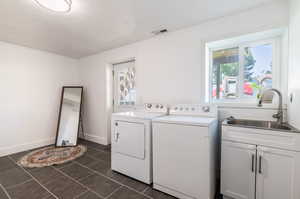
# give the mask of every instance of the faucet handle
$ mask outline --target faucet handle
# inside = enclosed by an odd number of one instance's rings
[[[256,106],[261,107],[262,107],[262,97],[260,97],[259,100],[258,105]]]
[[[232,116],[231,116],[226,119],[230,121],[231,121],[236,119]]]
[[[273,114],[272,117],[277,119],[282,117],[283,114],[280,112],[279,113]]]

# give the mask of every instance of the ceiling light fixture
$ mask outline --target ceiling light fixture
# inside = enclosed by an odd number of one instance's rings
[[[69,12],[71,11],[72,1],[73,0],[34,0],[38,5],[42,7],[55,12],[59,12],[64,13]]]

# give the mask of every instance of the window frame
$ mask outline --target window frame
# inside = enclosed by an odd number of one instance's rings
[[[256,104],[257,100],[255,97],[251,98],[244,97],[243,91],[244,73],[244,67],[242,67],[244,63],[243,53],[243,49],[247,47],[252,47],[265,44],[272,44],[272,87],[274,88],[281,89],[282,85],[281,86],[282,80],[280,74],[282,70],[281,68],[282,52],[281,48],[282,46],[281,42],[282,40],[281,36],[274,36],[264,39],[258,39],[249,41],[237,42],[232,42],[229,44],[224,44],[216,46],[211,47],[207,46],[207,50],[208,56],[206,56],[208,60],[207,64],[208,66],[208,73],[205,73],[208,75],[207,84],[208,89],[207,90],[207,95],[206,99],[208,99],[210,103],[219,104],[231,104],[235,103],[244,104]],[[238,92],[238,97],[235,99],[213,99],[212,93],[213,89],[212,81],[213,71],[213,52],[224,49],[236,48],[237,46],[239,49],[239,65]]]
[[[133,63],[132,64],[134,65],[132,66],[136,71],[136,59],[128,59],[128,60],[112,64],[112,68],[113,76],[112,80],[113,82],[113,103],[114,111],[121,110],[129,110],[135,108],[137,103],[137,97],[135,100],[133,104],[120,104],[120,93],[118,89],[115,87],[118,87],[120,83],[119,79],[117,78],[118,74],[117,73],[123,69],[126,69],[130,67],[121,64]],[[136,84],[135,86],[135,91],[137,91]],[[135,84],[136,82],[136,76],[135,78]]]

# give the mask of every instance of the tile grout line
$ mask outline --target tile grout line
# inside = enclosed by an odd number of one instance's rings
[[[92,159],[97,161],[106,162],[105,160],[96,158],[94,156],[87,154],[87,152],[85,152],[85,155]],[[95,151],[104,152],[109,152],[107,151],[101,151],[103,150],[99,151],[101,150],[97,150]],[[77,162],[75,158],[74,161],[76,161]],[[90,147],[93,149],[95,148]],[[86,150],[88,151],[88,149]]]
[[[43,185],[29,172],[25,169],[19,165],[17,164],[19,168],[20,166],[21,170],[22,168],[24,172],[28,174],[28,175],[32,177],[32,179],[33,179],[41,186],[48,192],[51,193],[49,194],[53,196],[57,199],[60,199],[48,189]],[[13,161],[13,160],[10,156],[9,158]]]
[[[90,155],[86,154],[84,154],[94,160],[102,162],[107,162],[105,160],[99,159],[96,158]],[[80,157],[79,156],[79,158],[80,158]],[[75,160],[76,160],[76,159],[75,158]]]
[[[9,194],[2,184],[0,184],[0,187],[4,192],[9,199],[11,199],[10,195]]]
[[[151,188],[147,186],[142,192],[143,193],[144,193],[149,189]]]
[[[115,193],[120,190],[123,186],[121,184],[120,187],[119,187],[110,194],[103,199],[108,199],[110,197]]]
[[[54,168],[56,171],[60,172],[60,173],[74,182],[82,186],[87,189],[87,190],[92,192],[94,193],[101,198],[105,198],[105,197],[94,191],[77,180],[71,177],[62,171],[58,170],[60,169]],[[91,176],[94,174],[92,174],[86,177],[81,179],[81,180]],[[54,167],[52,166],[51,166],[52,168]],[[77,197],[76,195],[75,197]]]
[[[134,191],[143,195],[144,195],[143,193],[125,184],[123,184],[123,183],[116,180],[110,177],[105,175],[102,173],[92,169],[84,165],[82,165],[79,163],[80,165],[92,171],[97,174],[110,180],[122,186]]]
[[[109,153],[111,151],[108,151],[100,149],[93,147],[87,145],[87,151],[89,147],[90,148],[96,151],[105,153]]]
[[[97,152],[107,153],[111,153],[111,151],[109,150],[104,150],[93,147],[86,145],[87,149],[88,152],[89,148]]]
[[[107,151],[104,149],[100,149],[96,147],[90,146],[89,143],[78,143],[80,144],[89,146],[91,148],[103,151]],[[100,144],[98,143],[85,140],[85,141],[89,142],[93,144],[96,144],[101,146],[105,146],[107,145]]]
[[[129,187],[129,186],[122,183],[118,181],[103,174],[97,171],[93,170],[86,166],[79,163],[77,164],[82,165],[80,166],[84,167],[95,172],[96,174],[101,175],[101,176],[106,178],[118,184],[131,190],[144,196],[151,199],[154,199],[149,196],[145,194],[144,193],[134,189],[135,188]]]
[[[129,189],[134,191],[147,197],[148,198],[153,199],[153,198],[145,194],[145,192],[149,189],[151,188],[148,186],[141,192],[139,192],[139,191],[120,182],[101,173],[86,166],[81,164],[82,163],[78,162],[75,160],[78,164],[96,173],[96,174],[100,174],[100,175],[109,179],[119,184],[124,187],[129,188]],[[86,144],[87,146],[87,152],[89,147],[92,148],[94,150],[102,152],[107,152],[111,153],[111,151],[108,151],[100,149],[90,146],[88,146],[88,144]],[[101,159],[98,159],[90,155],[86,154],[86,155],[94,160],[100,161],[101,162],[105,162],[105,163],[107,162]],[[92,141],[87,141],[89,142],[90,142]],[[88,140],[84,140],[86,141]]]
[[[87,150],[84,154],[94,160],[105,162],[107,161],[100,158],[97,158],[91,155],[87,154],[88,150],[88,148],[90,148],[96,151],[96,152],[111,153],[110,151],[107,151],[99,149],[92,147],[90,147],[87,145],[86,144]],[[79,156],[78,158],[80,158]],[[76,160],[75,158],[74,160]]]
[[[82,180],[83,180],[95,174],[96,173],[92,173],[84,177],[77,179],[73,179],[79,182]],[[71,176],[68,177],[73,178]],[[85,185],[85,187],[86,187],[86,186]]]
[[[68,162],[62,163],[65,164],[71,162],[71,163],[58,168],[56,169],[60,169],[60,170],[73,165],[75,163],[71,161],[74,161],[72,160]],[[57,166],[55,165],[50,165],[55,167]],[[59,165],[58,163],[57,165]]]
[[[36,179],[33,175],[18,164],[17,165],[18,160],[16,160],[9,155],[7,157],[15,164],[31,177],[32,179],[27,180],[19,184],[8,187],[9,188],[10,188],[23,184],[32,180],[36,182],[41,186],[48,192],[53,196],[58,199],[58,197],[49,190]],[[95,194],[101,198],[105,198],[105,197],[92,190],[86,186],[82,184],[78,181],[72,178],[59,169],[61,169],[65,168],[74,164],[73,162],[72,164],[63,166],[64,167],[56,168],[52,165],[51,167],[62,174],[70,179],[75,182],[79,184],[87,189],[86,191],[81,194],[83,194],[89,191],[93,192]],[[87,151],[89,147],[98,152],[109,153],[111,152],[94,147],[88,146],[88,144],[83,144],[87,146]],[[98,159],[90,155],[86,154],[87,156],[96,161],[103,162],[106,160]],[[95,174],[95,171],[91,169],[88,168],[92,173],[89,175],[83,178],[82,178],[78,180],[82,180],[89,177],[94,174]],[[9,199],[11,199],[11,198],[5,188],[3,187],[4,192],[5,190],[6,195],[8,195]],[[32,151],[28,151],[28,153],[29,153],[35,150],[35,149],[30,150]],[[82,166],[83,165],[79,164],[77,161],[73,161],[76,163]],[[77,197],[76,195],[75,198],[79,197],[80,193]],[[45,146],[45,147],[49,147],[47,146],[49,145]],[[42,148],[44,148],[43,147],[39,147]],[[45,199],[47,197],[46,195]]]
[[[49,199],[49,195],[42,198],[43,199]],[[50,194],[50,196],[51,196],[51,195]]]
[[[79,165],[84,167],[95,173],[107,178],[121,185],[118,189],[113,192],[113,193],[122,188],[123,187],[125,187],[129,189],[146,197],[150,199],[154,199],[153,198],[145,194],[146,191],[152,187],[147,186],[142,192],[139,192],[139,191],[120,182],[101,173],[86,166],[75,160],[77,164],[78,163]],[[90,146],[87,145],[89,144],[86,144],[87,148],[87,152],[89,147],[93,149],[94,150],[102,152],[107,152],[111,153],[111,151],[108,151],[100,149]],[[107,163],[103,160],[102,159],[98,159],[90,155],[86,154],[86,155],[94,160]],[[87,141],[86,139],[85,141]],[[88,142],[90,142],[89,140]]]
[[[23,182],[13,185],[6,187],[6,189],[10,189],[20,185],[22,185],[33,180],[31,177],[30,179],[26,180]]]
[[[92,172],[92,174],[91,174],[78,180],[74,179],[62,171],[61,169],[65,168],[74,164],[75,163],[58,168],[53,167],[55,166],[50,166],[54,169],[68,178],[86,188],[88,190],[78,195],[74,197],[77,198],[89,191],[93,192],[94,193],[98,196],[106,199],[119,190],[123,187],[125,187],[133,191],[146,197],[146,198],[153,199],[153,198],[145,194],[146,191],[152,187],[147,186],[143,191],[139,191],[114,179],[88,167],[82,164],[75,159],[74,162],[83,167],[88,169],[88,170]],[[97,174],[116,183],[120,185],[121,186],[112,192],[112,193],[105,197],[92,190],[88,187],[79,182],[80,181],[89,177],[93,175],[93,174]],[[17,164],[17,160],[13,159],[10,155],[8,157],[16,164],[24,170],[27,174],[31,176],[33,180],[37,182],[40,185],[53,196],[58,199],[58,197],[50,191],[43,185],[32,175],[26,170],[24,168]],[[91,146],[90,146],[86,143],[87,144],[82,143],[87,146],[87,151],[89,147],[90,148],[98,152],[111,153],[111,151],[109,150],[101,149]],[[86,156],[96,161],[107,163],[107,161],[102,159],[99,159],[91,155],[87,154],[86,155]]]
[[[76,199],[88,192],[90,190],[87,190],[83,192],[84,193],[79,194],[72,199]]]

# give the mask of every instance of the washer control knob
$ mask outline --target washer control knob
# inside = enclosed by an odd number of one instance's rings
[[[209,106],[205,106],[201,108],[203,109],[202,110],[205,112],[209,112],[210,110]]]

